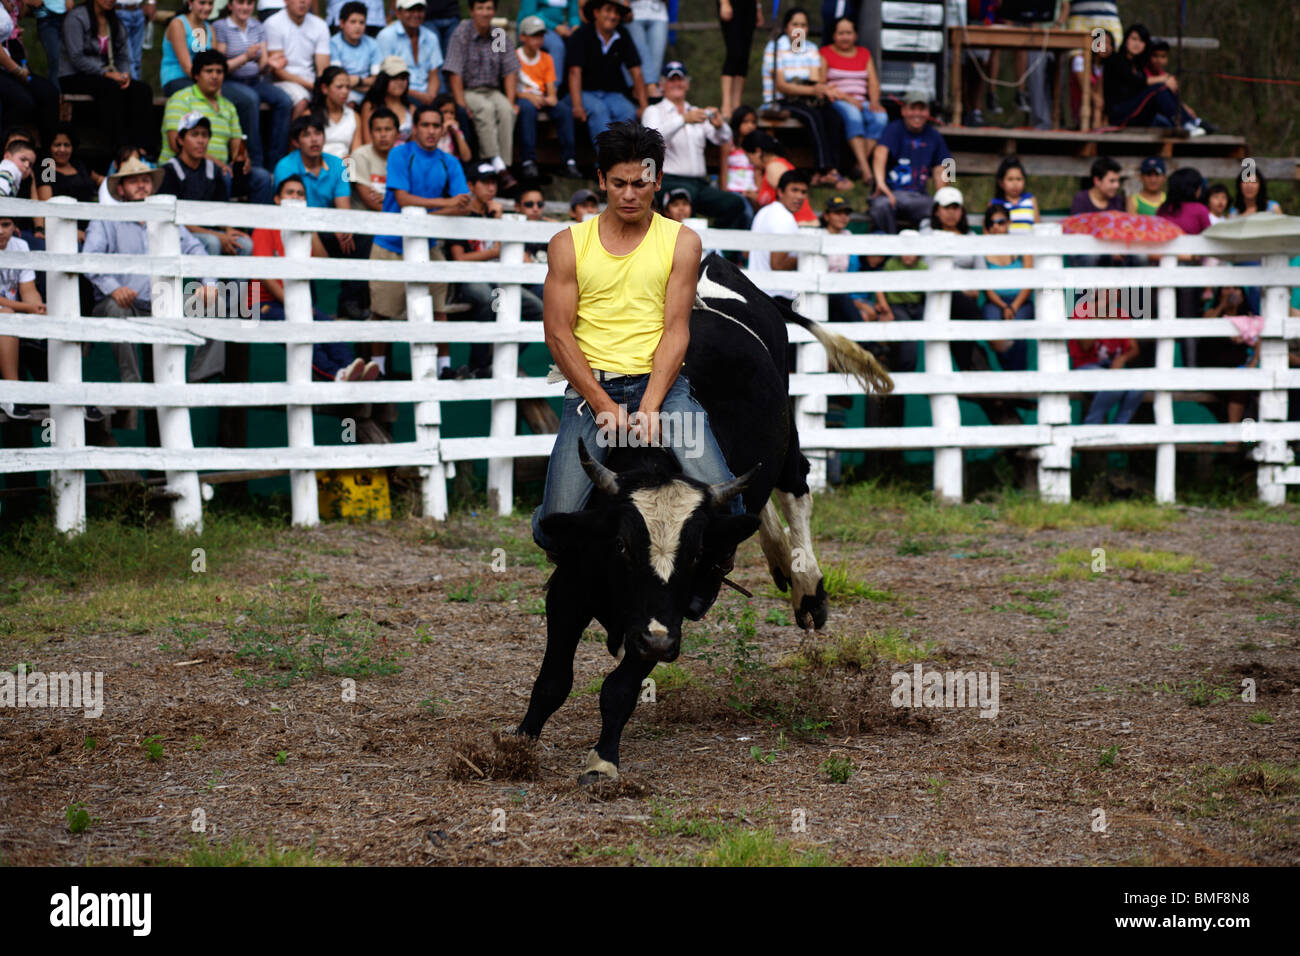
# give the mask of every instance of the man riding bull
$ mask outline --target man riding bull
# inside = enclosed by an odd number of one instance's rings
[[[543,310],[545,339],[558,368],[551,373],[569,381],[557,438],[550,457],[543,500],[531,518],[534,540],[555,561],[557,547],[540,528],[547,515],[583,510],[594,486],[578,459],[579,439],[595,461],[603,463],[610,448],[619,445],[658,445],[673,450],[685,475],[712,486],[734,478],[682,369],[690,338],[689,321],[695,303],[702,241],[690,228],[653,212],[652,203],[662,181],[665,144],[660,132],[631,121],[613,124],[597,138],[598,181],[609,201],[602,214],[557,233],[549,243]],[[698,620],[716,597],[717,572],[729,572],[735,551],[706,555],[686,616]],[[730,500],[731,514],[745,513],[740,494]],[[713,589],[704,583],[712,573]]]

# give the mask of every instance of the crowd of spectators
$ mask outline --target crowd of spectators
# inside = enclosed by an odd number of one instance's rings
[[[719,20],[726,49],[720,105],[692,102],[689,67],[667,55],[670,6],[662,0],[522,0],[510,43],[492,0],[348,0],[304,0],[186,0],[165,24],[152,1],[0,0],[0,123],[6,131],[0,195],[131,203],[157,191],[206,202],[300,200],[312,207],[394,212],[415,205],[439,215],[500,217],[507,196],[528,219],[544,215],[538,152],[544,122],[555,132],[559,176],[580,181],[577,135],[594,138],[613,122],[636,119],[666,138],[660,209],[676,220],[705,216],[716,227],[791,234],[808,225],[844,232],[854,211],[841,195],[814,210],[810,186],[845,191],[861,180],[871,195],[864,212],[878,233],[969,232],[966,204],[948,172],[953,156],[935,123],[929,89],[884,98],[876,64],[857,34],[855,2],[823,2],[818,46],[808,10],[788,7],[762,50],[760,105],[743,102],[754,28],[763,22],[762,2],[719,0]],[[1077,0],[1061,12],[1066,27],[1102,31],[1091,77],[1076,60],[1077,98],[1091,97],[1095,115],[1114,125],[1184,126],[1194,136],[1208,126],[1179,96],[1165,45],[1137,23],[1124,30],[1110,0]],[[1163,216],[1194,235],[1216,220],[1276,209],[1261,175],[1243,175],[1234,187],[1208,183],[1186,166],[1168,177],[1162,159],[1142,162],[1141,188],[1124,197],[1117,162],[1099,158],[1070,212],[1111,210]],[[951,299],[953,319],[1020,321],[1034,317],[1031,291],[1016,287],[1014,270],[1033,265],[1028,256],[962,258],[956,268],[983,272]],[[982,228],[996,234],[1029,230],[1041,215],[1024,164],[1010,156],[1000,166]],[[926,297],[921,291],[831,296],[834,321],[916,321]],[[265,230],[241,230],[217,222],[181,231],[184,251],[209,255],[283,254]],[[334,312],[342,318],[397,319],[405,313],[405,289],[397,283],[344,280]],[[105,316],[146,315],[151,305],[144,276],[90,276],[88,311]],[[312,236],[314,254],[339,259],[401,259],[401,237],[322,232]],[[1024,370],[1032,359],[1022,339],[954,344],[957,368]],[[1179,314],[1258,314],[1259,289],[1179,291]],[[315,368],[327,377],[368,378],[389,374],[386,343],[359,343],[360,356],[321,352]],[[489,321],[494,289],[482,283],[430,283],[438,319],[457,300],[467,318]],[[77,232],[85,251],[143,251],[142,224],[89,220]],[[58,122],[59,93],[90,95],[97,139],[113,157],[105,172],[82,153],[89,130]],[[758,119],[775,114],[798,118],[810,134],[814,162],[800,170]],[[1072,345],[1076,367],[1118,367],[1144,358],[1128,339]],[[0,310],[41,309],[42,277],[1,271]],[[1257,361],[1246,334],[1223,347],[1185,342],[1187,363]],[[491,261],[500,255],[495,243],[461,240],[431,246],[434,260]],[[40,220],[0,221],[1,249],[43,248]],[[35,9],[35,35],[55,68],[44,78],[27,69],[20,18]],[[924,270],[923,258],[843,257],[835,271]],[[453,368],[443,345],[437,369],[445,378],[490,375],[491,348],[474,346],[467,367]],[[156,77],[141,78],[142,36],[148,22],[157,22],[161,61]],[[873,345],[895,371],[916,368],[916,343]],[[751,269],[793,270],[796,256],[775,250],[750,254]],[[600,197],[582,188],[569,198],[574,220],[596,212]],[[1107,396],[1092,407],[1130,416],[1131,395]],[[541,288],[523,290],[524,318],[541,318]],[[0,373],[14,378],[14,343],[0,338]],[[116,346],[122,380],[138,381],[142,369]],[[222,371],[206,360],[190,370],[196,380]],[[160,127],[152,104],[155,87],[166,97]],[[708,172],[711,151],[720,162],[716,178]],[[778,282],[769,293],[794,303]]]

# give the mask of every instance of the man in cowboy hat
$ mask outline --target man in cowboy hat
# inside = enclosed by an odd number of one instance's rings
[[[630,34],[622,24],[631,17],[631,8],[616,0],[587,0],[583,9],[587,22],[574,31],[569,40],[566,54],[567,94],[554,109],[586,123],[593,146],[598,135],[615,122],[638,120],[649,103],[640,58]],[[626,66],[634,87],[629,91],[623,72]],[[629,99],[629,93],[636,97],[636,105]]]
[[[95,289],[94,315],[115,318],[149,315],[152,310],[152,282],[149,274],[98,273],[85,276]],[[145,256],[150,254],[146,223],[134,221],[91,220],[88,226],[82,252],[88,255],[98,253]],[[142,202],[157,191],[165,170],[149,166],[141,159],[131,158],[109,177],[109,191],[118,202]],[[205,377],[215,374],[224,364],[224,343],[206,342],[195,354],[190,378],[199,381],[198,372],[206,372]],[[140,365],[135,343],[111,343],[123,382],[141,382]],[[185,226],[180,226],[180,252],[185,255],[206,255],[204,247]],[[203,278],[204,313],[215,304],[218,289],[215,279]],[[178,315],[184,305],[178,302],[172,317]]]

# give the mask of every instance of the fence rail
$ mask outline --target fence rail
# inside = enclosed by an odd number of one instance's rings
[[[47,251],[4,254],[5,266],[46,272],[48,315],[0,314],[0,334],[49,339],[49,382],[0,382],[0,400],[49,408],[54,440],[45,447],[0,450],[0,472],[49,471],[57,529],[75,533],[85,526],[85,471],[116,468],[164,471],[178,527],[201,528],[203,471],[238,469],[289,469],[294,523],[317,523],[316,469],[418,466],[425,515],[446,517],[446,482],[457,461],[489,460],[488,493],[503,514],[513,507],[513,459],[550,454],[552,435],[515,435],[518,399],[558,397],[564,386],[516,375],[519,347],[544,340],[540,324],[521,322],[519,286],[544,282],[546,266],[524,263],[524,243],[545,242],[565,224],[432,216],[417,208],[393,213],[182,202],[160,195],[139,204],[106,205],[0,199],[0,215],[46,218]],[[1300,269],[1287,265],[1300,240],[1230,241],[1191,236],[1140,249],[1061,233],[1053,222],[1013,236],[833,236],[815,229],[791,236],[715,230],[697,224],[705,249],[795,252],[798,272],[748,272],[759,285],[792,290],[804,315],[826,322],[829,294],[920,291],[927,293],[922,322],[836,324],[835,331],[860,342],[914,341],[923,344],[926,371],[895,374],[896,394],[928,396],[933,425],[907,428],[826,428],[827,397],[857,390],[844,376],[826,371],[825,351],[807,331],[790,327],[798,363],[789,381],[802,442],[813,464],[811,484],[825,487],[825,450],[933,449],[934,489],[943,500],[961,500],[964,450],[1023,447],[1037,459],[1039,492],[1048,500],[1069,501],[1071,454],[1087,448],[1156,448],[1156,499],[1175,500],[1174,466],[1177,447],[1219,441],[1252,443],[1261,501],[1277,505],[1300,476],[1287,443],[1300,438],[1300,423],[1287,421],[1287,389],[1300,389],[1300,370],[1288,367],[1287,341],[1300,339],[1300,318],[1288,316],[1289,287],[1300,286]],[[1230,321],[1176,316],[1175,289],[1220,285],[1260,286],[1263,323],[1255,368],[1174,368],[1174,341],[1235,335]],[[381,445],[315,446],[312,407],[367,402],[414,403],[415,440]],[[407,321],[312,323],[309,279],[348,277],[406,283]],[[185,348],[208,340],[286,345],[286,382],[201,384],[185,381]],[[412,380],[320,384],[310,379],[313,342],[401,341],[411,344]],[[185,314],[184,278],[201,276],[240,281],[272,277],[285,281],[286,322],[263,322],[227,311],[223,318]],[[190,408],[284,406],[289,417],[287,448],[194,447]],[[179,226],[216,224],[282,230],[284,258],[182,256]],[[151,275],[152,314],[131,320],[81,315],[77,275],[99,273]],[[161,448],[86,447],[82,406],[156,407]],[[951,293],[989,285],[996,280],[1034,289],[1035,321],[996,324],[951,321]],[[153,347],[155,383],[84,382],[81,375],[82,342],[133,342]],[[1156,424],[1076,425],[1071,422],[1070,395],[1103,390],[1152,391]],[[1155,368],[1069,371],[1067,340],[1116,336],[1157,341]],[[1029,339],[1039,343],[1038,372],[956,372],[950,342]],[[1067,319],[1067,291],[1098,288],[1150,289],[1153,317],[1126,322]],[[428,282],[488,282],[502,287],[493,322],[434,322]],[[1176,424],[1172,412],[1176,393],[1258,392],[1260,420],[1234,424]],[[311,259],[311,231],[402,235],[403,261]],[[149,255],[82,254],[75,249],[78,218],[146,222]],[[492,379],[443,382],[436,377],[437,344],[481,341],[494,344]],[[1019,396],[1036,401],[1037,424],[963,426],[959,401],[988,395]],[[490,400],[491,433],[470,439],[441,437],[442,402]],[[829,272],[827,256],[925,254],[927,272]],[[499,262],[429,262],[429,241],[451,237],[500,242]],[[1034,255],[1034,265],[1011,274],[953,268],[957,256]],[[1157,256],[1158,264],[1125,268],[1065,267],[1063,257],[1107,254]],[[1223,265],[1180,265],[1178,257],[1213,256]]]

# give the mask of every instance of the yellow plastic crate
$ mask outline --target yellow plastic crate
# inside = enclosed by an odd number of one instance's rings
[[[346,519],[351,521],[366,520],[391,520],[391,501],[386,471],[382,469],[361,469],[356,470],[317,471],[319,515],[323,520]]]

